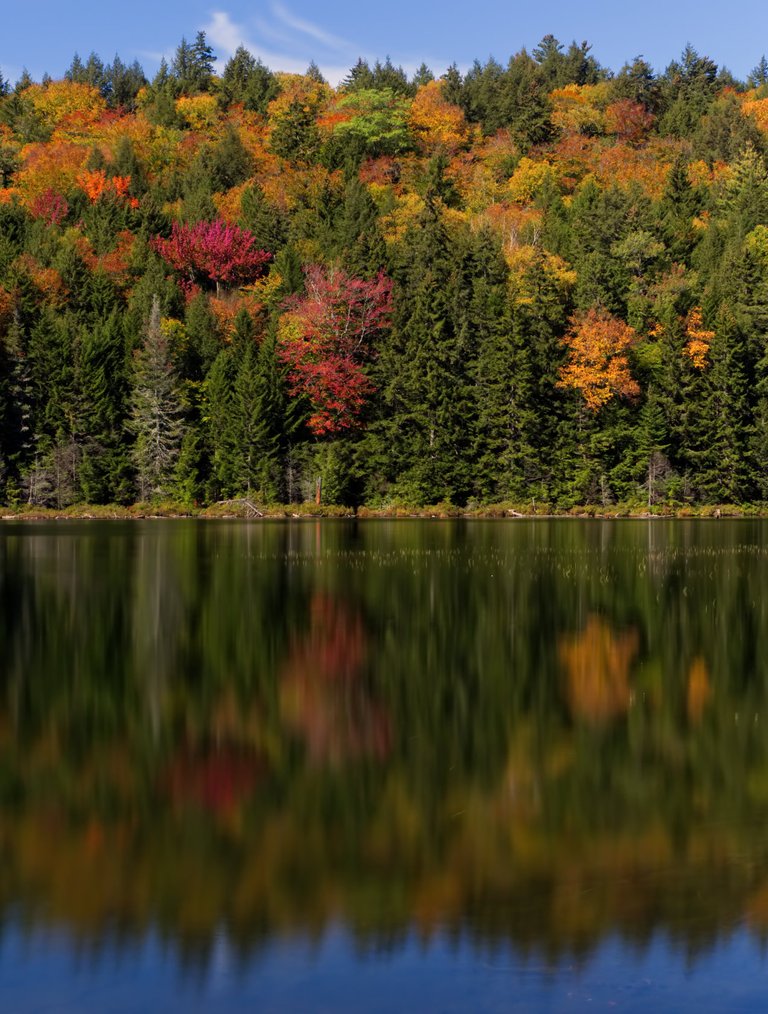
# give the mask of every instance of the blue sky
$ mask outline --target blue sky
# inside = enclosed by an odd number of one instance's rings
[[[454,60],[461,68],[492,55],[502,61],[523,46],[532,48],[544,34],[551,33],[564,42],[588,40],[600,62],[617,70],[624,61],[641,53],[659,70],[679,55],[686,42],[743,78],[768,49],[768,4],[761,0],[742,0],[736,8],[709,0],[645,0],[636,3],[562,0],[463,0],[388,0],[374,4],[357,0],[331,0],[323,5],[306,0],[140,0],[77,0],[69,5],[57,0],[9,0],[0,37],[0,72],[14,82],[24,66],[38,80],[45,70],[57,78],[67,68],[75,50],[84,58],[93,50],[107,61],[117,52],[126,63],[138,58],[151,77],[162,55],[171,56],[182,35],[191,39],[199,28],[205,30],[222,63],[241,42],[274,69],[302,71],[313,58],[332,82],[338,81],[360,55],[370,59],[388,56],[411,71],[424,59],[439,74]]]

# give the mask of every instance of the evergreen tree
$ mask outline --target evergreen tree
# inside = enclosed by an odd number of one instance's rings
[[[524,279],[525,296],[499,312],[496,325],[488,331],[480,349],[477,376],[480,424],[478,490],[481,496],[502,499],[553,501],[559,497],[570,465],[563,457],[567,397],[557,389],[558,369],[564,354],[562,336],[565,330],[569,308],[553,278],[540,258],[533,262]]]
[[[135,355],[132,386],[130,426],[136,437],[133,454],[139,495],[142,501],[169,495],[172,491],[174,476],[183,437],[183,410],[180,385],[173,361],[173,355],[160,318],[160,298],[155,294],[140,348]]]
[[[124,340],[118,311],[114,310],[108,318],[92,327],[82,329],[77,367],[80,402],[78,409],[78,441],[82,449],[79,476],[79,482],[82,499],[89,503],[130,502],[132,497],[127,435],[125,431],[127,390]]]
[[[191,95],[209,90],[211,86],[215,56],[206,38],[205,32],[199,30],[192,45],[183,38],[176,50],[171,68],[171,72],[177,83],[180,91],[184,94]]]
[[[235,443],[235,474],[238,487],[246,496],[269,502],[278,501],[281,490],[281,429],[283,408],[274,334],[266,338],[257,346],[251,335],[247,335],[247,323],[242,317],[237,321],[238,333],[237,339],[244,347],[235,377],[231,410],[233,414],[233,427]]]
[[[242,192],[240,224],[254,234],[256,247],[276,254],[285,244],[288,234],[288,223],[286,214],[267,201],[262,190],[255,182]]]
[[[279,93],[279,85],[276,77],[261,61],[254,58],[244,47],[240,46],[225,66],[222,76],[219,94],[220,100],[225,108],[240,102],[246,110],[265,114],[268,105]]]
[[[428,194],[425,210],[417,229],[406,238],[407,259],[400,272],[403,279],[397,293],[394,325],[391,338],[383,348],[377,377],[382,386],[385,416],[379,428],[379,453],[387,458],[384,468],[393,484],[393,492],[407,501],[422,503],[444,499],[463,503],[471,491],[467,455],[472,439],[469,421],[463,412],[471,363],[464,360],[458,338],[454,299],[456,281],[449,243],[438,206]]]
[[[206,153],[204,161],[213,192],[225,191],[249,179],[253,174],[253,160],[243,145],[238,132],[230,125],[221,140]]]
[[[356,174],[349,179],[346,187],[343,204],[338,218],[336,246],[338,259],[350,274],[357,277],[372,278],[384,267],[386,259],[386,249],[378,222],[378,212],[368,190]]]

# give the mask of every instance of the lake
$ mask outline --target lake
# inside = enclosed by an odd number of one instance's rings
[[[766,1010],[768,996],[768,520],[206,522],[191,521],[4,523],[0,528],[0,1009],[4,1011],[389,1011]]]

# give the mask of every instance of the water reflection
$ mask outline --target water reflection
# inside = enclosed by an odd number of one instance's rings
[[[358,941],[400,951],[413,933],[423,941],[447,935],[555,962],[592,953],[617,935],[642,949],[662,935],[693,958],[744,925],[758,941],[768,934],[768,740],[763,731],[768,681],[767,525],[760,523],[549,523],[213,524],[182,522],[0,528],[0,907],[11,930],[59,927],[84,944],[139,941],[154,933],[191,961],[211,961],[222,930],[241,961],[288,935],[315,936],[342,924]]]
[[[383,760],[390,751],[390,720],[387,710],[373,700],[363,678],[363,668],[368,650],[361,614],[325,593],[318,592],[313,595],[310,606],[309,631],[296,639],[279,679],[280,715],[285,729],[297,735],[305,745],[309,762],[314,765],[331,764],[338,767],[359,757],[370,756]]]
[[[583,631],[575,635],[566,635],[560,639],[559,656],[567,674],[567,696],[571,713],[575,718],[598,724],[623,716],[629,708],[631,697],[629,670],[638,652],[639,638],[636,629],[616,634],[602,617],[590,615]]]

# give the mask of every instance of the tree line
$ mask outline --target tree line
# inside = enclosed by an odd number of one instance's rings
[[[166,499],[187,505],[245,496],[264,503],[304,501],[321,481],[324,499],[343,504],[544,502],[554,505],[763,502],[768,498],[768,67],[763,57],[744,83],[689,46],[659,75],[639,56],[614,72],[600,65],[586,42],[565,47],[549,35],[532,51],[435,76],[424,64],[412,78],[390,62],[358,61],[336,89],[311,65],[303,76],[273,72],[242,48],[220,70],[203,32],[148,80],[140,65],[76,56],[62,80],[0,82],[0,502],[57,506]]]

